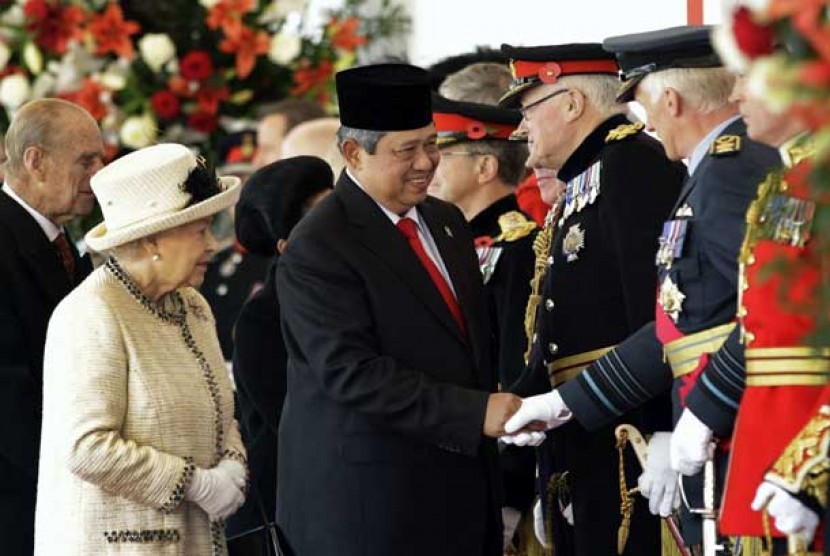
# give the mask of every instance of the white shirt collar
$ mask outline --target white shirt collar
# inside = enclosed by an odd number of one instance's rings
[[[722,133],[724,129],[740,118],[740,114],[727,119],[713,128],[697,145],[689,158],[688,169],[688,173],[691,177],[707,152],[713,141]]]
[[[422,234],[423,232],[423,227],[416,207],[411,208],[402,216],[390,210],[369,195],[365,188],[350,171],[347,167],[346,169],[346,173],[356,185],[370,197],[391,221],[396,227],[399,220],[403,218],[410,218],[415,222]]]
[[[32,216],[43,231],[50,242],[53,242],[61,232],[63,230],[50,220],[35,210],[20,197],[9,185],[4,182],[1,190],[14,200]]]

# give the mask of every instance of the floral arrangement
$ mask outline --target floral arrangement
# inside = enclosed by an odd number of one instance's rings
[[[728,22],[716,31],[715,41],[721,54],[729,66],[748,75],[749,87],[768,100],[772,108],[799,116],[808,124],[816,149],[816,155],[807,179],[817,201],[812,237],[830,238],[830,0],[745,0],[736,4]],[[826,273],[830,263],[825,268],[817,302],[811,309],[819,326],[813,341],[820,346],[830,345],[830,277]],[[785,276],[793,274],[795,262],[782,260],[776,271]],[[818,243],[825,259],[830,262],[830,242],[822,241]]]
[[[196,146],[209,157],[219,136],[250,123],[257,105],[289,96],[309,97],[331,108],[334,73],[356,63],[358,55],[374,41],[407,31],[409,21],[401,9],[384,0],[372,15],[362,13],[362,0],[346,0],[341,8],[325,13],[322,29],[304,29],[308,16],[305,0],[0,0],[0,126],[4,131],[13,112],[29,99],[51,96],[68,99],[86,108],[101,125],[106,143],[113,155],[121,149],[135,149],[160,141],[176,141]]]

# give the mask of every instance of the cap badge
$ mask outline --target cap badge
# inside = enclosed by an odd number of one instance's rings
[[[538,74],[539,79],[544,83],[555,83],[558,79],[562,72],[561,66],[555,62],[549,62],[539,69]]]
[[[468,124],[466,128],[466,134],[468,138],[474,140],[481,139],[487,136],[488,131],[485,125],[480,122],[475,121]]]

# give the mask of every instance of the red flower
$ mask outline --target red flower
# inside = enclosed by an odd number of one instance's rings
[[[162,119],[169,120],[178,116],[180,112],[180,102],[174,93],[169,90],[162,90],[153,94],[151,98],[151,105],[156,114]]]
[[[348,51],[353,51],[367,42],[367,37],[358,34],[357,29],[359,25],[359,21],[357,17],[351,17],[341,21],[334,17],[328,25],[330,33],[332,33],[331,40],[332,45],[337,48]]]
[[[830,63],[818,60],[804,62],[799,69],[799,75],[800,79],[803,83],[812,87],[823,88],[830,85]]]
[[[774,32],[772,27],[758,24],[753,18],[752,12],[744,5],[737,9],[733,15],[733,33],[738,46],[743,53],[751,58],[768,55],[772,53],[774,48]]]
[[[261,54],[268,52],[270,42],[268,34],[264,31],[256,32],[252,29],[244,25],[239,19],[229,21],[222,27],[226,38],[221,41],[219,48],[222,52],[236,54],[235,66],[238,77],[244,79],[249,76],[255,65],[257,57]]]
[[[474,247],[479,248],[485,248],[489,247],[493,245],[493,238],[487,235],[474,238]]]
[[[188,80],[199,81],[203,81],[207,79],[212,75],[214,70],[212,60],[207,52],[200,50],[194,50],[187,53],[180,61],[180,72],[183,77]]]
[[[187,122],[189,127],[190,127],[197,131],[210,134],[217,129],[217,120],[216,116],[202,111],[197,111],[189,115]]]
[[[27,18],[26,29],[34,34],[36,44],[48,52],[63,55],[66,51],[69,43],[74,40],[80,40],[83,34],[82,25],[86,19],[86,13],[79,7],[75,6],[63,7],[49,3],[45,0],[27,0],[24,6],[24,13]]]
[[[97,121],[101,121],[108,113],[108,108],[102,100],[102,95],[106,89],[103,86],[89,78],[84,78],[82,82],[81,88],[75,91],[58,95],[59,97],[77,104],[89,112],[92,117]]]
[[[113,2],[108,4],[102,15],[93,15],[89,28],[97,43],[96,54],[101,55],[111,52],[131,60],[134,56],[134,48],[130,37],[140,32],[141,28],[137,22],[124,20],[123,12],[117,3]]]
[[[219,88],[213,88],[205,87],[201,89],[196,93],[196,97],[199,107],[199,111],[212,115],[216,115],[219,110],[219,106],[220,102],[228,100],[230,97],[230,92],[228,88],[223,86]]]
[[[333,73],[333,66],[330,60],[321,60],[318,66],[314,67],[308,59],[304,59],[300,61],[297,69],[294,74],[294,85],[289,94],[296,96],[303,95],[314,95],[318,101],[322,103],[328,99],[328,93],[326,89]]]
[[[215,30],[223,27],[230,22],[235,21],[239,21],[244,14],[251,11],[255,8],[255,0],[219,0],[210,10],[206,22],[208,28]]]
[[[471,139],[479,139],[484,138],[487,134],[487,130],[483,124],[479,122],[472,122],[466,126],[467,137]]]

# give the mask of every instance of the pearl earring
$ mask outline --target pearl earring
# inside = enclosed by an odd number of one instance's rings
[[[154,262],[160,260],[161,257],[160,256],[158,253],[156,253],[152,255],[152,259]]]

